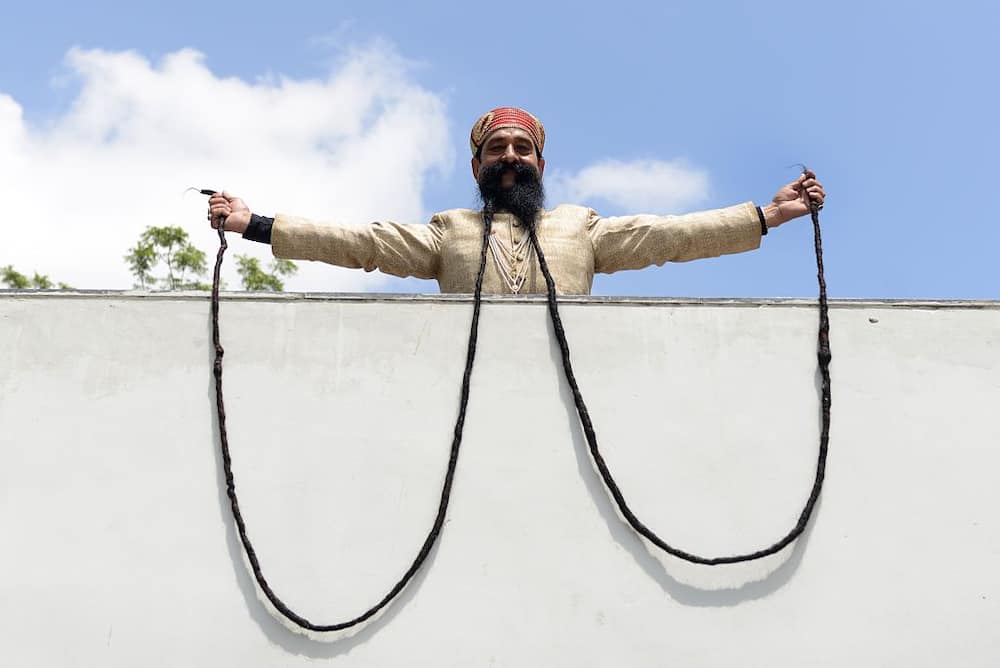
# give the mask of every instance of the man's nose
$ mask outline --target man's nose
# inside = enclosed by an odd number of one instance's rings
[[[513,145],[508,145],[508,146],[501,157],[501,161],[508,163],[516,162],[519,158],[515,150],[514,149]]]

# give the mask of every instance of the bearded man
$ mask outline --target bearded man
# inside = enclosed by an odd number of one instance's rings
[[[520,108],[500,107],[481,116],[470,132],[471,171],[479,186],[482,210],[455,209],[435,214],[427,225],[377,222],[362,226],[317,223],[280,213],[273,219],[253,214],[243,201],[227,193],[210,197],[208,219],[257,242],[271,243],[275,257],[299,260],[317,260],[348,268],[378,269],[394,276],[436,279],[443,293],[473,293],[480,264],[485,220],[493,221],[488,250],[493,259],[487,265],[482,287],[484,294],[544,293],[546,287],[526,229],[533,227],[560,295],[590,294],[594,275],[757,249],[767,230],[809,213],[811,201],[822,207],[826,194],[812,171],[780,189],[770,204],[760,208],[750,201],[730,207],[675,216],[645,214],[604,218],[588,207],[566,204],[545,211],[543,186],[545,130],[540,120]]]

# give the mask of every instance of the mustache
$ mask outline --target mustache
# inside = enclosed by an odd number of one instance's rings
[[[540,181],[540,174],[532,165],[518,162],[514,163],[507,163],[497,162],[481,169],[479,176],[479,184],[489,189],[499,188],[504,174],[508,171],[514,172],[515,184],[526,185],[533,184]]]

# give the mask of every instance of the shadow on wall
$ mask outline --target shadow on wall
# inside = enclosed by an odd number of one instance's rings
[[[290,630],[269,611],[258,595],[258,586],[247,564],[226,490],[224,467],[220,443],[220,432],[217,412],[213,411],[213,438],[218,486],[218,501],[222,521],[225,526],[227,548],[236,580],[250,616],[271,643],[293,654],[318,659],[332,658],[350,652],[353,648],[366,642],[392,621],[417,593],[437,555],[437,543],[432,549],[423,565],[397,597],[372,618],[362,623],[362,627],[356,634],[330,642],[317,640]],[[209,372],[207,398],[214,407],[216,399],[214,378]],[[215,348],[209,347],[209,370],[214,367]],[[336,623],[345,620],[320,620],[324,624]],[[209,323],[209,336],[211,336],[211,323]]]
[[[746,564],[714,566],[694,565],[667,555],[654,546],[648,549],[642,538],[624,521],[594,467],[567,382],[564,375],[559,383],[560,397],[565,407],[579,472],[613,539],[627,551],[648,576],[675,600],[684,605],[698,607],[727,607],[766,597],[783,587],[797,571],[807,546],[822,500],[817,503],[813,516],[804,533],[789,547],[772,556]],[[395,618],[417,593],[436,557],[437,545],[432,549],[427,561],[400,595],[355,634],[325,643],[289,630],[260,599],[257,585],[247,565],[226,492],[223,460],[218,444],[220,440],[218,417],[213,411],[213,428],[220,514],[226,528],[227,546],[235,577],[251,617],[271,643],[293,654],[315,658],[330,658],[347,653],[370,639]],[[557,369],[562,367],[562,357],[554,337],[549,337],[551,356]],[[214,379],[208,373],[207,400],[215,404]],[[214,365],[214,350],[209,348],[209,369]],[[820,378],[817,372],[817,395],[821,396]],[[326,625],[344,620],[319,620]]]
[[[647,544],[622,516],[593,463],[568,382],[563,373],[559,386],[560,396],[567,410],[568,430],[572,435],[579,472],[594,503],[604,520],[612,537],[626,550],[649,577],[660,585],[662,589],[681,604],[698,607],[726,607],[765,597],[780,589],[788,582],[799,567],[822,503],[822,495],[817,499],[812,516],[803,533],[789,546],[773,555],[755,561],[714,566],[692,564],[667,554],[655,546]],[[562,370],[562,355],[554,336],[550,340],[550,354],[556,367]],[[817,370],[817,397],[822,395],[821,378]],[[818,414],[820,425],[823,416]]]

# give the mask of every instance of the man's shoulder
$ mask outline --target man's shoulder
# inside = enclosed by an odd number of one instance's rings
[[[455,208],[438,212],[433,214],[432,220],[437,219],[441,221],[445,221],[460,220],[464,221],[473,219],[477,220],[481,219],[481,211],[463,208]]]
[[[562,203],[546,211],[546,215],[550,217],[572,217],[589,218],[593,211],[588,207],[576,204]]]

